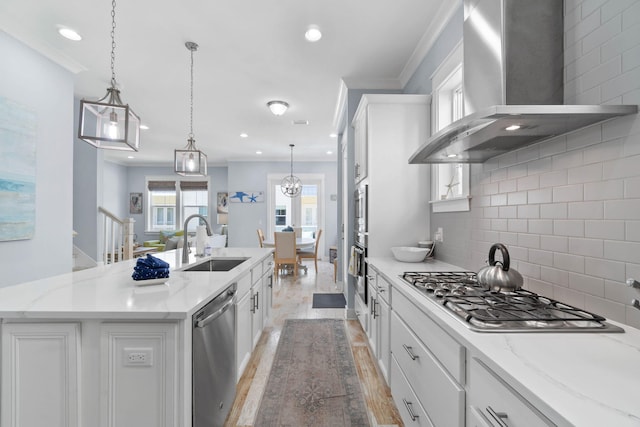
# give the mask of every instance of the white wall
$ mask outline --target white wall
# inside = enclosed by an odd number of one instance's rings
[[[1,287],[67,272],[72,269],[72,233],[73,115],[73,77],[70,73],[4,33],[0,31],[0,50],[3,58],[0,62],[0,95],[15,101],[36,112],[37,116],[36,173],[36,220],[34,237],[28,240],[0,242],[0,262],[2,266]]]
[[[640,298],[640,292],[626,286],[624,282],[629,276],[640,280],[640,117],[636,115],[618,119],[509,153],[472,167],[471,185],[472,207],[470,214],[432,214],[432,229],[443,226],[445,243],[436,248],[438,257],[476,271],[482,267],[491,243],[502,242],[508,246],[516,269],[525,276],[525,287],[546,295],[640,328],[640,311],[631,306],[631,298]],[[565,5],[565,103],[590,104],[640,104],[640,1],[566,0]]]

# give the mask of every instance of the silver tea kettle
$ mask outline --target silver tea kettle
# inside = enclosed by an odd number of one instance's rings
[[[510,268],[510,258],[506,246],[500,243],[497,243],[492,245],[489,251],[489,255],[488,266],[482,268],[477,274],[477,279],[478,283],[493,292],[508,292],[520,289],[523,283],[523,278],[521,274],[515,270]],[[495,261],[495,252],[499,249],[502,255],[502,261]]]

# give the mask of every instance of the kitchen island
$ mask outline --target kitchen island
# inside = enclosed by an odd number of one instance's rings
[[[182,264],[182,249],[159,253],[154,255],[170,264],[170,277],[163,283],[148,285],[142,281],[136,282],[131,277],[136,259],[52,277],[0,289],[1,347],[1,426],[182,426],[191,426],[191,359],[192,315],[233,283],[237,284],[237,302],[252,300],[250,315],[256,316],[256,295],[264,296],[263,287],[270,286],[272,250],[257,248],[215,248],[210,258],[248,258],[229,272],[179,271],[184,267],[208,260],[190,254],[188,264]],[[247,362],[255,337],[259,335],[265,317],[257,321],[249,317],[236,331],[238,340],[236,352],[239,377]]]
[[[640,406],[638,398],[640,387],[640,330],[608,320],[612,324],[622,327],[625,333],[581,332],[532,332],[512,333],[472,331],[438,302],[425,296],[399,277],[406,271],[462,271],[459,267],[441,262],[405,263],[382,257],[367,259],[379,284],[386,283],[391,290],[384,292],[391,306],[389,348],[391,355],[389,362],[389,380],[395,401],[407,425],[411,425],[412,418],[421,425],[429,425],[428,417],[434,425],[479,426],[508,425],[640,426]]]

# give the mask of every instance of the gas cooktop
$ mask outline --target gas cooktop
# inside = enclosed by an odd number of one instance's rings
[[[440,302],[447,310],[472,330],[483,332],[623,332],[622,328],[607,323],[605,318],[589,312],[523,289],[510,292],[490,292],[477,283],[476,273],[470,272],[406,272],[400,276],[406,282],[413,286],[428,298]]]

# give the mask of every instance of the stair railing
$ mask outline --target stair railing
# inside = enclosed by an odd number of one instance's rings
[[[103,247],[102,260],[104,264],[128,260],[133,258],[134,225],[135,221],[133,218],[129,218],[121,219],[103,207],[98,207],[99,213],[103,214]]]

